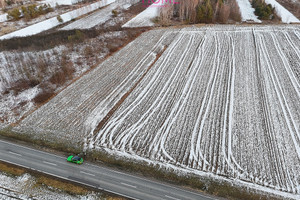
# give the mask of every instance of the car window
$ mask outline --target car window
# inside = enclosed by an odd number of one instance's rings
[[[76,161],[80,160],[80,157],[76,156],[72,158],[74,159],[72,160]]]

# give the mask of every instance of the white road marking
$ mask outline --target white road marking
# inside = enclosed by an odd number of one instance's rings
[[[43,161],[43,163],[55,166],[57,166],[57,164],[48,162],[47,161]]]
[[[82,171],[80,171],[80,173],[85,174],[91,176],[96,176],[93,174]]]
[[[165,196],[165,197],[176,200],[180,200],[180,199],[166,195]]]
[[[23,155],[13,152],[9,151],[9,153],[14,155],[21,156]]]
[[[136,188],[138,187],[133,185],[132,185],[121,182],[121,184],[129,187]]]

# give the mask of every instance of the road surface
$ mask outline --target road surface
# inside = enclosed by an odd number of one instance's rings
[[[0,140],[0,160],[9,163],[24,167],[50,175],[70,181],[75,182],[95,188],[123,196],[132,199],[155,200],[209,200],[216,199],[211,197],[198,193],[187,190],[181,188],[135,176],[103,167],[97,166],[86,162],[81,165],[75,165],[77,164],[67,162],[65,157],[63,157],[15,144],[6,141]]]

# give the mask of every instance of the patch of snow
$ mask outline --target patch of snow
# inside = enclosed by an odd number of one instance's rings
[[[57,17],[54,17],[47,20],[38,23],[27,27],[17,31],[4,35],[0,37],[0,40],[12,38],[17,37],[23,37],[37,34],[55,27],[61,24],[57,19]],[[117,0],[106,0],[104,1],[100,1],[81,8],[68,12],[64,14],[60,15],[63,21],[63,22],[67,22],[82,15],[84,15],[95,10],[110,4],[116,1]]]
[[[7,13],[3,14],[1,14],[0,17],[0,22],[4,22],[7,21]]]
[[[250,0],[237,0],[238,6],[239,6],[241,15],[242,21],[253,21],[259,23],[261,23],[261,19],[260,21],[257,16],[254,13],[255,10],[251,5],[249,1]]]
[[[160,7],[163,5],[164,1],[158,0],[155,2],[150,6],[142,12],[132,19],[122,26],[123,27],[142,27],[153,26],[156,24],[152,21],[155,17],[159,16],[160,11]]]
[[[82,29],[88,29],[94,27],[94,26],[102,24],[109,20],[112,16],[112,10],[116,9],[118,6],[118,4],[116,3],[112,3],[112,4],[88,16],[78,20],[60,29],[63,30]]]
[[[82,1],[83,0],[45,0],[40,3],[43,3],[48,4],[52,7],[55,7],[57,5],[72,5]]]
[[[274,0],[266,0],[264,1],[268,4],[271,4],[275,9],[276,14],[280,17],[281,17],[281,21],[284,23],[300,23],[300,20],[298,19],[290,12],[280,4]]]

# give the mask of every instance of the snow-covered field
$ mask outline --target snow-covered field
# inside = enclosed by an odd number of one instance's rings
[[[83,144],[88,148],[103,149],[117,154],[200,174],[222,179],[230,180],[234,183],[296,199],[300,199],[300,98],[300,26],[296,25],[277,26],[212,26],[200,28],[193,27],[180,29],[169,29],[155,30],[145,33],[92,71],[67,88],[46,104],[23,120],[14,130],[18,132],[32,133],[36,137]],[[163,53],[156,62],[156,56]]]
[[[93,27],[97,25],[100,25],[104,23],[113,17],[112,11],[116,9],[118,13],[120,10],[121,9],[127,9],[133,4],[137,3],[137,0],[131,0],[131,2],[123,1],[118,0],[118,1],[115,2],[104,8],[100,9],[100,10],[95,12],[72,23],[60,29],[63,30],[82,29],[88,29]]]
[[[160,12],[160,7],[163,5],[164,1],[158,0],[156,1],[146,9],[135,17],[122,26],[123,27],[141,27],[154,26],[155,24],[153,21],[154,18],[159,16]]]
[[[57,5],[72,5],[82,1],[83,0],[44,0],[40,2],[43,3],[48,4],[52,7],[55,7]]]
[[[258,18],[254,13],[255,9],[254,9],[249,1],[250,0],[236,0],[238,4],[240,10],[242,21],[255,21],[253,22],[261,23],[261,22]]]
[[[117,0],[103,0],[96,2],[86,6],[60,15],[63,21],[64,22],[59,22],[56,16],[49,19],[43,21],[29,26],[27,27],[8,34],[4,35],[0,37],[0,40],[7,39],[15,37],[23,37],[37,34],[55,27],[61,24],[61,23],[70,21],[78,17],[86,14],[100,8],[108,5],[116,1]]]
[[[104,23],[112,17],[112,10],[116,9],[118,5],[117,3],[112,3],[111,5],[107,6],[107,7],[95,12],[88,16],[78,20],[60,29],[63,30],[84,29],[88,29],[93,27]]]
[[[13,177],[0,173],[0,199],[5,200],[37,200],[35,199],[44,200],[54,199],[75,200],[90,200],[99,199],[100,194],[94,193],[90,193],[86,195],[70,195],[66,193],[57,191],[53,191],[53,188],[39,187],[35,186],[36,182],[35,178],[28,174],[23,175],[18,177]]]

